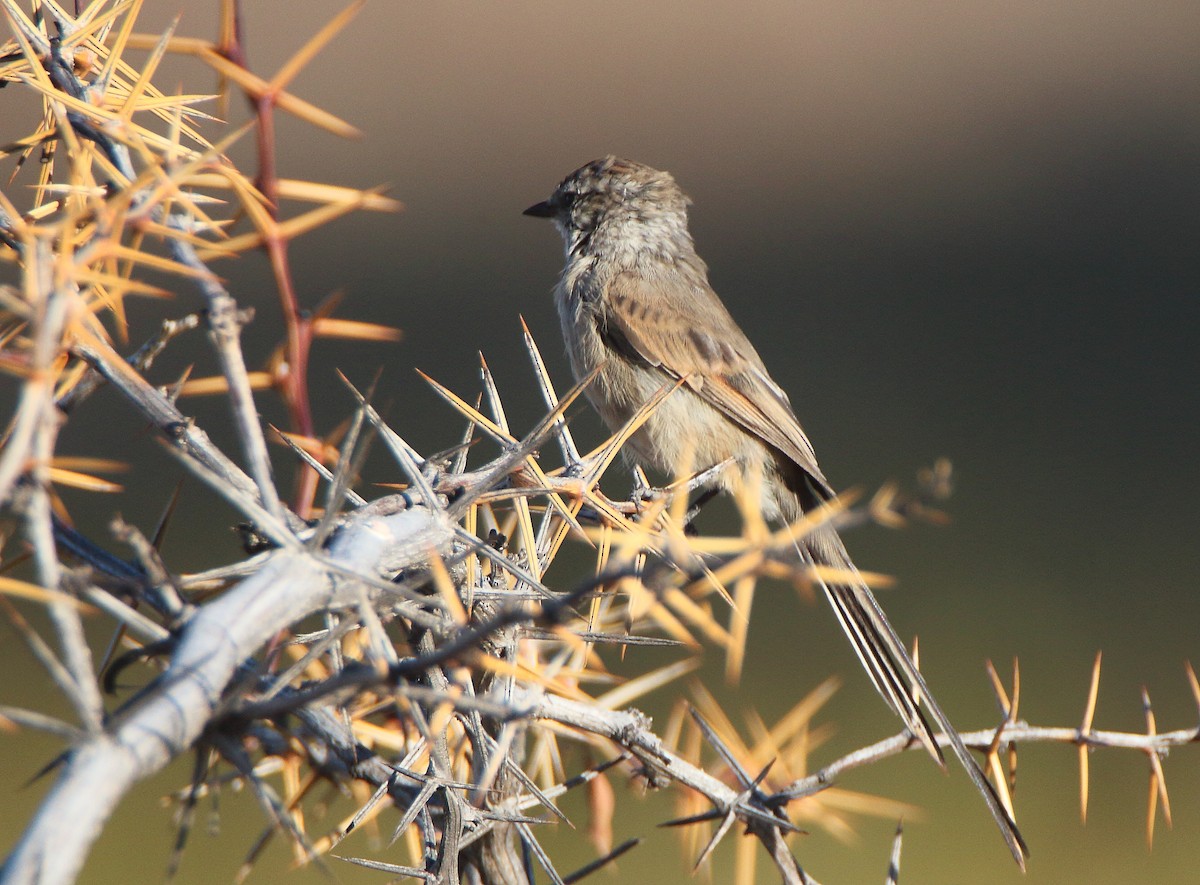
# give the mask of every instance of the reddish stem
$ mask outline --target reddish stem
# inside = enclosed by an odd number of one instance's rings
[[[299,304],[288,257],[288,240],[270,233],[262,243],[271,264],[286,330],[286,374],[277,382],[288,412],[290,427],[293,432],[310,437],[315,434],[307,381],[309,357],[313,337],[312,320]],[[269,91],[251,101],[257,124],[258,171],[256,186],[267,199],[268,211],[274,221],[279,219],[279,200],[274,121],[276,93]],[[311,510],[317,487],[317,474],[302,464],[298,469],[294,490],[293,508],[300,517],[307,517]],[[241,5],[238,0],[232,3],[233,24],[231,42],[221,48],[221,53],[240,66],[247,67],[242,30]]]

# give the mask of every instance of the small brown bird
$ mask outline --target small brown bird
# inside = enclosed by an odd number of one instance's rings
[[[758,354],[710,286],[705,263],[697,256],[687,223],[688,199],[669,173],[611,156],[591,162],[565,177],[549,199],[526,209],[524,214],[552,219],[565,240],[566,264],[554,294],[573,372],[578,379],[601,367],[585,394],[610,428],[619,428],[668,381],[683,381],[626,444],[636,462],[670,474],[689,453],[698,470],[734,459],[743,476],[752,471],[761,478],[763,516],[793,521],[834,497],[784,391],[773,381]],[[940,764],[945,764],[933,730],[913,695],[919,698],[983,797],[1021,868],[1028,851],[1010,816],[934,698],[869,588],[860,579],[822,585],[838,619],[878,692]],[[806,562],[858,574],[836,531],[825,526],[798,540],[797,548]],[[742,477],[727,469],[719,482],[728,490]]]

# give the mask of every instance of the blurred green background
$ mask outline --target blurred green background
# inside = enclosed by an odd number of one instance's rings
[[[381,394],[399,431],[425,452],[455,445],[461,425],[413,373],[417,366],[464,394],[478,389],[476,350],[488,356],[516,427],[529,427],[541,411],[521,344],[518,315],[524,315],[562,386],[569,382],[549,294],[562,260],[556,232],[519,214],[581,163],[612,152],[670,170],[694,200],[691,226],[716,288],[787,390],[835,486],[872,488],[946,455],[957,468],[951,527],[856,531],[847,541],[860,566],[899,577],[883,601],[901,635],[921,634],[922,666],[945,708],[964,730],[997,721],[982,664],[1021,662],[1022,716],[1039,725],[1077,725],[1095,652],[1105,651],[1097,727],[1141,730],[1140,686],[1149,688],[1162,731],[1196,724],[1182,664],[1196,655],[1200,417],[1197,408],[1200,259],[1200,6],[1193,2],[851,2],[431,4],[376,1],[301,76],[292,90],[364,129],[364,142],[343,142],[280,116],[281,175],[364,187],[387,181],[406,212],[346,218],[297,243],[291,252],[302,300],[313,306],[335,289],[348,295],[339,315],[401,326],[400,345],[319,343],[312,377],[319,428],[329,430],[352,410],[333,368],[364,385],[382,365]],[[1074,748],[1030,745],[1021,752],[1017,814],[1033,855],[1022,878],[961,772],[946,778],[916,753],[849,776],[843,785],[920,804],[925,814],[907,825],[901,881],[939,883],[1194,882],[1200,858],[1200,759],[1187,747],[1166,762],[1176,829],[1159,825],[1152,852],[1145,842],[1147,762],[1131,752],[1095,753],[1089,823],[1080,825]],[[729,710],[756,705],[770,722],[832,672],[846,683],[823,717],[839,730],[816,764],[897,730],[827,613],[778,588],[757,597],[747,678]],[[154,450],[137,418],[112,396],[97,396],[69,423],[60,452],[113,455],[151,466],[118,497],[67,496],[82,526],[100,539],[114,510],[149,529],[178,468]],[[186,782],[183,764],[130,795],[97,844],[82,882],[157,881],[174,837],[158,797]],[[618,838],[642,832],[650,841],[620,863],[620,882],[685,881],[691,864],[652,823],[673,815],[666,798],[640,799],[618,782]],[[209,837],[205,807],[179,881],[228,881],[263,823],[252,797],[229,793],[220,800],[220,835]],[[338,9],[338,3],[248,2],[245,21],[251,67],[267,76]],[[849,846],[818,832],[793,844],[806,869],[825,883],[883,881],[893,822],[867,822]],[[232,513],[189,484],[166,547],[175,568],[197,568],[237,556]],[[24,783],[59,747],[37,735],[0,736],[0,849],[7,851],[46,786]],[[266,264],[256,258],[220,267],[240,302],[259,307],[246,343],[251,362],[264,360],[280,334]],[[4,644],[1,702],[45,708],[50,685],[11,638]],[[215,36],[214,4],[150,0],[140,30],[161,29],[183,8],[182,35]],[[130,340],[143,341],[159,318],[198,308],[199,296],[183,287],[175,303],[138,305]],[[162,382],[195,360],[198,376],[216,371],[201,339],[172,348],[155,369]],[[29,106],[13,87],[0,94],[0,141],[32,129]],[[197,66],[174,61],[156,80],[164,90],[209,91],[215,79]],[[278,846],[251,881],[324,882],[314,871],[282,875],[289,856]],[[550,836],[565,872],[591,856],[581,832]],[[184,404],[221,441],[222,402],[194,400]],[[600,440],[599,424],[585,413],[574,420],[584,441]],[[719,850],[711,879],[728,881],[733,850]],[[385,880],[330,861],[340,881]],[[361,834],[341,851],[370,852]],[[380,459],[371,479],[396,478]],[[249,141],[235,154],[250,171]],[[314,829],[324,833],[349,805]]]

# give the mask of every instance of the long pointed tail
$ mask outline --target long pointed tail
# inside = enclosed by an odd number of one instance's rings
[[[938,704],[870,589],[859,578],[850,583],[828,584],[821,582],[836,616],[878,692],[940,765],[945,765],[942,752],[937,742],[935,728],[942,732],[952,751],[983,798],[1019,866],[1024,870],[1028,849],[1014,822],[1000,801],[995,790]],[[803,559],[810,563],[858,574],[837,532],[827,528],[818,530],[797,545]],[[924,704],[925,712],[921,710],[916,697]]]

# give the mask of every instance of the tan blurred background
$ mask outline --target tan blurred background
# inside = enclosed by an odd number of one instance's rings
[[[348,144],[289,120],[281,126],[281,174],[356,186],[389,182],[405,213],[343,219],[292,249],[302,299],[312,306],[337,288],[348,294],[341,315],[402,326],[401,345],[318,345],[313,380],[319,427],[327,431],[351,411],[333,367],[364,383],[383,365],[381,392],[400,431],[426,452],[454,445],[461,429],[413,373],[417,366],[464,394],[477,389],[476,350],[489,357],[517,426],[529,427],[540,409],[519,339],[523,314],[562,384],[569,383],[549,294],[562,252],[551,227],[519,215],[579,164],[610,151],[670,170],[694,199],[693,230],[718,290],[788,391],[835,485],[872,487],[948,455],[958,471],[950,528],[857,532],[847,540],[861,566],[899,576],[883,601],[902,636],[920,633],[923,670],[953,719],[966,729],[997,721],[982,664],[1021,662],[1023,717],[1040,725],[1077,725],[1094,653],[1105,652],[1097,726],[1141,729],[1140,686],[1148,686],[1163,731],[1197,723],[1182,664],[1197,654],[1199,446],[1195,333],[1200,326],[1200,4],[1181,2],[1036,2],[402,3],[374,0],[297,82],[294,91],[363,128],[366,140]],[[1035,745],[1022,750],[1017,812],[1033,856],[1022,878],[962,775],[943,777],[917,753],[847,778],[843,785],[917,803],[925,812],[907,825],[901,881],[931,883],[1194,882],[1200,861],[1200,756],[1186,747],[1166,762],[1176,826],[1145,846],[1147,763],[1131,753],[1095,753],[1089,823],[1080,825],[1074,749]],[[758,596],[747,679],[730,712],[755,704],[770,721],[831,672],[847,682],[824,717],[840,729],[816,764],[897,730],[827,614],[781,589]],[[148,785],[125,803],[95,851],[83,882],[159,880],[174,836],[156,798],[186,782],[186,765]],[[793,844],[806,869],[826,884],[883,881],[893,822],[867,822],[851,845],[818,832]],[[262,822],[252,797],[227,793],[220,802],[221,835],[209,837],[204,809],[179,881],[229,881]],[[246,27],[251,65],[266,76],[341,6],[334,3],[248,2]],[[691,865],[652,824],[673,814],[665,799],[640,800],[618,783],[620,837],[643,831],[650,840],[619,864],[623,883],[685,881]],[[149,458],[173,476],[124,407],[98,397],[69,424],[61,450]],[[190,485],[167,548],[172,563],[191,568],[236,555],[227,513]],[[52,741],[2,736],[0,847],[11,845],[44,786],[22,784],[58,748]],[[260,306],[246,349],[261,361],[278,336],[266,267],[253,260],[223,267],[240,302]],[[68,499],[97,538],[112,510],[149,527],[164,503],[134,479],[119,499]],[[42,706],[50,685],[7,640],[0,702]],[[130,336],[140,342],[158,317],[195,309],[198,297],[183,289],[176,304],[147,306]],[[180,63],[157,79],[163,89],[211,90],[212,76]],[[30,123],[9,90],[0,95],[0,141],[22,134]],[[201,342],[167,354],[160,381],[197,359],[200,375],[213,368]],[[180,34],[214,36],[211,3],[186,3]],[[318,873],[282,874],[288,855],[277,848],[253,881],[322,882]],[[551,837],[566,872],[591,856],[580,832]],[[162,28],[185,3],[148,0],[143,30]],[[187,404],[209,428],[226,414],[219,403]],[[329,861],[341,881],[385,881]],[[727,881],[733,852],[719,851],[712,880]],[[585,414],[575,420],[585,440],[599,440],[599,425]],[[369,852],[362,835],[342,852]]]

